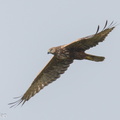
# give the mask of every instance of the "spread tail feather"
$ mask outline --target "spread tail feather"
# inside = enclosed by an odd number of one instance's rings
[[[106,58],[101,56],[96,56],[88,54],[87,53],[85,59],[98,62],[102,61]]]

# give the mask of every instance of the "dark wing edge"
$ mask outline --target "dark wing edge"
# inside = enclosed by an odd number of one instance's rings
[[[91,35],[86,37],[80,38],[77,40],[69,44],[63,46],[67,49],[72,50],[76,49],[74,50],[83,50],[84,51],[92,47],[96,46],[99,42],[103,42],[106,37],[117,25],[116,22],[115,24],[113,20],[110,24],[111,25],[108,25],[108,21],[107,20],[101,32],[99,32],[100,26],[98,25],[96,33],[93,35]]]
[[[22,105],[37,93],[46,86],[50,83],[54,81],[61,76],[59,75],[62,74],[66,71],[69,66],[73,61],[73,59],[63,60],[59,60],[55,57],[54,56],[44,68],[38,75],[34,80],[30,87],[28,89],[25,93],[19,100],[12,103],[7,104],[12,106],[9,107],[11,108],[17,106],[22,103]]]

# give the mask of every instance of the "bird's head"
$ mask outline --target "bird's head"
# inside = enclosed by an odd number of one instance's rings
[[[48,50],[48,54],[55,54],[56,50],[56,49],[57,48],[53,47]]]

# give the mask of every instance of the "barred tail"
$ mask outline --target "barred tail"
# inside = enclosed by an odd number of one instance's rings
[[[87,53],[85,59],[98,62],[102,61],[106,58],[101,56],[96,56],[88,54]]]

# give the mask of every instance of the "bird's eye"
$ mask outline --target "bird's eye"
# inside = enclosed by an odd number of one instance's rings
[[[54,49],[50,49],[50,52],[54,51],[52,50]]]

